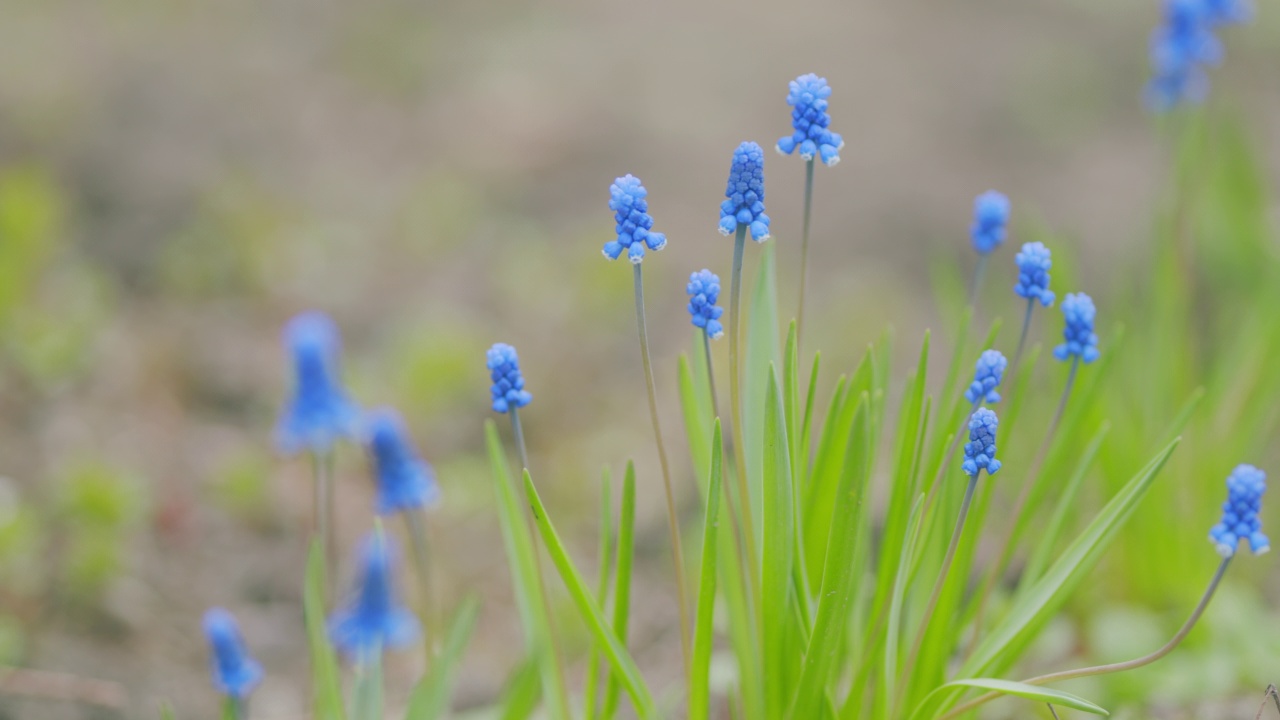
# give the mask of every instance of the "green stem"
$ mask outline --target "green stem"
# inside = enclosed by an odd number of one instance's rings
[[[324,553],[327,583],[326,592],[330,600],[334,597],[336,576],[334,562],[336,555],[336,546],[333,531],[333,522],[335,506],[334,489],[334,452],[330,450],[323,453],[311,453],[313,476],[313,513],[314,531],[320,540]]]
[[[968,301],[969,306],[976,309],[978,296],[988,263],[988,256],[984,254],[980,255],[976,265]]]
[[[759,597],[759,583],[758,556],[755,546],[756,540],[745,458],[744,428],[742,422],[739,355],[740,347],[740,312],[741,282],[746,226],[739,224],[736,231],[732,269],[729,312],[729,370],[732,438],[740,508],[743,540],[745,555],[744,561],[750,572],[745,581],[750,590],[748,596]]]
[[[704,353],[713,411],[713,416],[719,417],[718,399],[714,375],[710,342],[710,337],[704,327],[702,334],[703,339]]]
[[[515,407],[510,407],[510,414],[514,438],[521,464],[523,469],[530,469],[530,464],[524,434],[518,411]]]
[[[926,515],[931,507],[951,461],[957,450],[963,437],[965,437],[972,414],[982,405],[983,397],[973,404],[970,412],[965,414],[961,427],[953,436],[952,441],[944,455],[929,491],[923,511]]]
[[[373,648],[366,653],[357,664],[355,670],[356,675],[353,702],[354,707],[352,714],[353,720],[383,720],[382,655],[382,648]]]
[[[690,633],[685,575],[683,564],[683,554],[673,486],[660,421],[655,382],[648,342],[644,308],[642,264],[634,263],[635,303],[639,340],[648,394],[649,409],[663,477],[670,536],[679,601],[682,654],[686,676],[689,668],[689,645]]]
[[[810,231],[812,193],[815,163],[815,159],[811,158],[806,161],[803,219],[802,224],[801,253],[799,287],[799,298],[797,316],[797,345],[799,347],[803,325],[807,282],[807,261]]]
[[[1034,299],[1029,298],[1027,302],[1027,306],[1016,351],[1008,373],[1008,377],[1016,377],[1015,373],[1023,353],[1028,333],[1034,307]]]
[[[1151,653],[1129,661],[1093,666],[1043,675],[1021,681],[1030,685],[1043,685],[1069,679],[1127,671],[1148,665],[1164,657],[1174,650],[1187,636],[1201,617],[1215,593],[1232,559],[1228,557],[1222,560],[1197,606],[1176,634],[1162,647]],[[961,705],[940,716],[937,720],[944,720],[957,717],[1001,695],[992,691]]]
[[[247,716],[247,701],[242,699],[229,696],[224,699],[222,716],[223,720],[246,720]]]
[[[431,579],[431,569],[428,539],[425,523],[425,510],[405,510],[403,515],[411,541],[412,553],[419,585],[419,590],[428,665],[434,662],[439,647],[438,643],[442,628],[438,612],[438,605],[434,596],[434,585]]]

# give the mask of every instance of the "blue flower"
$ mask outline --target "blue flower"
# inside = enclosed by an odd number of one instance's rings
[[[995,458],[996,450],[995,442],[998,418],[993,411],[984,407],[974,411],[969,421],[970,439],[964,446],[965,459],[962,464],[962,471],[972,477],[976,477],[983,469],[990,475],[996,474],[1003,464]]]
[[[286,326],[283,334],[285,344],[292,356],[294,368],[294,388],[276,427],[276,444],[282,452],[293,455],[306,449],[318,454],[328,452],[339,438],[355,437],[359,429],[360,409],[347,398],[338,378],[340,341],[336,325],[325,315],[318,312],[307,312],[294,317]]]
[[[1247,541],[1253,554],[1262,554],[1269,550],[1269,540],[1261,531],[1261,525],[1258,515],[1261,508],[1261,498],[1266,489],[1266,473],[1251,465],[1243,464],[1236,467],[1227,479],[1228,499],[1223,505],[1222,521],[1211,529],[1209,537],[1223,557],[1230,557],[1234,555],[1240,542]]]
[[[994,403],[999,402],[1001,398],[998,389],[1007,365],[1007,361],[1004,355],[997,350],[990,349],[983,352],[977,362],[973,381],[965,393],[965,398],[973,404],[983,400],[988,403]]]
[[[802,159],[811,160],[818,154],[825,165],[832,166],[839,162],[839,151],[845,144],[840,135],[829,130],[828,99],[832,92],[826,79],[813,74],[805,74],[790,82],[787,103],[793,107],[792,114],[793,134],[780,139],[776,146],[777,152],[789,155],[798,149]]]
[[[1203,66],[1219,64],[1222,57],[1222,45],[1212,32],[1213,25],[1237,12],[1232,1],[1216,2],[1201,0],[1165,0],[1163,24],[1154,31],[1150,43],[1150,55],[1153,74],[1146,91],[1146,102],[1151,109],[1161,112],[1169,110],[1183,103],[1201,103],[1207,95],[1209,82]]]
[[[719,230],[722,235],[734,234],[739,225],[748,226],[754,241],[761,242],[768,240],[770,220],[764,211],[764,181],[763,172],[764,154],[759,145],[753,142],[743,142],[734,152],[725,195],[727,199],[722,203]]]
[[[1052,305],[1056,295],[1048,289],[1050,279],[1049,270],[1052,264],[1050,251],[1042,242],[1033,242],[1024,244],[1015,259],[1019,272],[1019,278],[1014,290],[1018,296],[1032,300],[1037,300],[1045,307]]]
[[[244,700],[263,678],[263,670],[260,664],[249,656],[233,614],[221,608],[212,608],[205,613],[203,620],[204,631],[212,652],[211,659],[212,681],[216,690],[226,696],[240,700]]]
[[[433,469],[415,453],[399,414],[388,408],[381,408],[370,413],[367,423],[369,446],[373,460],[377,491],[375,504],[376,512],[381,515],[430,506],[438,500],[439,492]]]
[[[1010,203],[1007,197],[998,191],[990,190],[976,197],[974,204],[974,219],[971,229],[972,244],[979,254],[986,255],[998,248],[1005,240],[1010,213]]]
[[[487,364],[493,384],[491,388],[492,406],[495,412],[506,413],[510,410],[521,408],[529,404],[533,397],[524,388],[524,382],[519,366],[519,359],[515,348],[505,343],[496,343],[487,352]]]
[[[1098,338],[1094,332],[1095,308],[1090,296],[1083,293],[1070,293],[1064,298],[1061,307],[1065,319],[1064,336],[1065,342],[1054,349],[1054,356],[1059,360],[1064,361],[1074,357],[1088,364],[1094,361],[1100,356],[1097,347]]]
[[[723,327],[719,320],[725,309],[716,305],[720,288],[720,279],[707,268],[691,274],[686,290],[690,297],[688,308],[692,323],[696,327],[703,328],[711,339],[718,339],[723,336]]]
[[[419,625],[413,614],[399,604],[395,597],[394,586],[392,549],[381,531],[374,531],[363,543],[358,586],[351,601],[329,619],[329,632],[334,645],[358,660],[372,653],[378,653],[385,647],[403,647],[413,642],[418,635]]]
[[[1246,0],[1203,0],[1208,21],[1214,25],[1242,24],[1249,22],[1253,19],[1253,9],[1252,4]]]
[[[632,264],[639,264],[644,260],[646,246],[653,251],[662,250],[666,244],[665,234],[652,232],[653,218],[648,214],[647,191],[638,178],[629,174],[615,180],[611,186],[609,206],[615,215],[617,239],[604,244],[603,253],[610,260],[617,259],[625,249]]]

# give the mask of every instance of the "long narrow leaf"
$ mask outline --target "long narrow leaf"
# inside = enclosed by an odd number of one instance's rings
[[[304,592],[304,611],[312,668],[315,713],[317,720],[344,720],[345,716],[337,660],[328,636],[323,599],[326,585],[324,551],[320,542],[317,538],[312,543],[308,559]]]
[[[763,468],[763,505],[762,584],[761,613],[764,669],[767,680],[765,691],[767,713],[769,717],[781,717],[789,698],[787,680],[793,669],[787,653],[787,630],[790,622],[791,572],[793,558],[794,522],[789,452],[782,397],[775,372],[769,373],[764,429]]]
[[[984,678],[976,678],[954,681],[940,687],[928,697],[922,707],[926,706],[930,701],[943,692],[973,688],[990,690],[1035,701],[1078,710],[1100,716],[1108,716],[1109,712],[1097,705],[1081,697],[1061,691],[1012,681]],[[912,720],[926,717],[918,711],[912,715]]]
[[[614,575],[612,626],[614,635],[624,646],[627,641],[634,546],[634,533],[636,478],[634,463],[628,460],[624,476],[623,489],[619,514]],[[610,673],[607,680],[603,717],[612,718],[616,710],[620,692],[620,684],[616,674]]]
[[[718,418],[714,421],[711,463],[708,480],[699,588],[695,616],[692,658],[689,683],[689,718],[694,720],[709,717],[710,700],[709,695],[710,664],[713,636],[713,624],[717,579],[717,539],[719,527],[720,498],[722,479],[722,442],[720,422]]]
[[[612,530],[611,526],[612,512],[611,487],[612,483],[609,470],[606,465],[602,474],[600,499],[601,503],[600,514],[599,543],[596,598],[601,607],[605,608],[607,604],[612,561]],[[599,648],[593,644],[589,653],[584,692],[584,710],[587,719],[591,720],[597,716],[597,695],[599,684],[600,660],[598,656]]]
[[[477,619],[480,605],[479,600],[473,597],[468,599],[454,615],[440,656],[432,665],[428,674],[421,680],[411,696],[404,720],[434,720],[447,714],[450,696],[460,661],[468,644]]]

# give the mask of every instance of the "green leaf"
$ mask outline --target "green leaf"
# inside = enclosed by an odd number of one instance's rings
[[[568,554],[544,507],[527,469],[524,473],[525,488],[536,525],[551,557],[580,615],[589,628],[595,642],[599,644],[623,686],[631,697],[639,718],[657,718],[657,710],[652,696],[632,658],[605,619],[603,613]]]
[[[943,692],[972,687],[1020,697],[1042,703],[1046,703],[1069,708],[1101,716],[1108,716],[1109,712],[1097,705],[1081,697],[1061,691],[1012,681],[984,678],[974,678],[954,681],[941,686],[927,697],[921,707],[927,707],[930,701]],[[924,717],[919,709],[912,716],[912,720]]]
[[[224,699],[222,706],[222,720],[239,720],[238,716],[237,702],[234,698],[228,697]]]
[[[881,678],[882,682],[883,698],[879,706],[886,714],[897,692],[896,682],[900,671],[898,653],[901,637],[902,613],[905,608],[905,594],[910,581],[910,572],[920,536],[920,525],[923,514],[923,503],[925,495],[921,492],[912,508],[906,540],[902,545],[897,572],[894,582],[892,598],[889,608],[889,617],[885,643],[884,666]]]
[[[782,363],[780,347],[775,264],[776,243],[766,243],[761,251],[757,278],[752,296],[747,324],[746,343],[741,389],[743,394],[742,414],[745,461],[753,516],[751,526],[758,534],[762,532],[762,511],[760,501],[764,437],[764,417],[766,410],[769,376],[773,374],[771,366],[780,367]],[[760,548],[760,537],[756,537],[755,545]]]
[[[454,615],[441,653],[414,690],[410,698],[405,720],[433,720],[447,716],[451,692],[459,665],[475,626],[480,605],[477,598],[469,597]]]
[[[1077,509],[1075,501],[1083,484],[1084,479],[1092,465],[1103,442],[1110,430],[1110,424],[1104,422],[1095,434],[1081,455],[1075,471],[1068,481],[1062,486],[1060,494],[1055,498],[1053,515],[1040,532],[1036,545],[1026,564],[1020,584],[1029,585],[1041,577],[1058,542],[1070,513]]]
[[[171,705],[167,702],[162,702],[159,707],[159,713],[161,720],[176,720],[176,716]]]
[[[765,690],[767,716],[777,718],[784,714],[789,697],[786,679],[794,669],[787,652],[787,633],[790,622],[791,578],[794,532],[793,496],[789,458],[789,450],[782,398],[776,375],[771,368],[767,385],[768,391],[764,427],[762,494],[763,499],[762,558],[762,594],[761,603],[764,673],[768,680]]]
[[[711,448],[707,429],[714,414],[710,408],[709,390],[699,387],[687,356],[682,354],[678,361],[677,375],[679,396],[689,450],[695,473],[709,463]],[[700,365],[705,365],[703,361],[694,360]]]
[[[634,533],[636,478],[634,463],[628,460],[624,476],[623,493],[621,501],[614,568],[615,573],[613,594],[614,600],[612,623],[614,635],[621,644],[626,645],[630,602],[630,591],[634,551]],[[620,684],[616,674],[609,674],[607,683],[603,717],[612,718],[618,703]]]
[[[721,425],[718,417],[714,422],[711,462],[708,480],[699,588],[695,616],[692,658],[689,683],[689,718],[708,718],[710,705],[709,688],[710,666],[713,637],[713,625],[717,578],[717,538],[719,527],[720,496],[722,481],[722,446]]]
[[[600,501],[601,500],[596,598],[602,609],[607,604],[612,558],[612,527],[611,475],[606,465],[602,474]],[[588,720],[597,716],[597,692],[599,684],[598,674],[600,669],[599,648],[593,644],[589,652],[584,692],[584,710]]]
[[[508,467],[496,426],[491,420],[485,423],[486,442],[498,500],[499,520],[519,612],[524,630],[527,650],[538,657],[543,686],[542,691],[553,717],[566,719],[570,718],[570,709],[561,666],[556,652],[541,580],[536,549],[529,525]]]
[[[321,541],[317,539],[312,542],[308,560],[304,590],[304,612],[312,667],[315,714],[317,720],[344,720],[345,716],[337,660],[328,636],[323,599],[326,585],[324,552]]]
[[[800,430],[800,445],[801,451],[796,468],[797,484],[802,490],[802,498],[809,482],[811,463],[809,455],[812,446],[811,441],[811,433],[820,365],[820,353],[815,353],[808,384],[808,388]]]
[[[356,664],[352,716],[353,720],[383,720],[383,687],[382,652],[371,654]]]
[[[501,699],[499,717],[503,720],[525,720],[533,715],[539,701],[542,675],[538,655],[530,654],[515,670],[510,677]]]

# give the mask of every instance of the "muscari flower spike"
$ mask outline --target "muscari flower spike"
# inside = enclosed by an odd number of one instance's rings
[[[838,153],[844,146],[842,136],[829,130],[828,99],[832,91],[826,79],[811,73],[798,77],[789,83],[787,103],[793,107],[792,114],[793,134],[782,138],[776,144],[777,151],[782,154],[789,155],[798,150],[801,158],[807,161],[818,155],[826,166],[833,166],[840,161]]]
[[[971,415],[969,423],[970,441],[964,445],[965,459],[962,464],[962,471],[972,477],[976,477],[983,469],[990,475],[996,474],[1003,465],[995,456],[997,450],[995,443],[998,418],[994,412],[984,407],[978,409]]]
[[[691,274],[686,290],[690,297],[688,308],[692,323],[696,327],[703,328],[711,339],[718,339],[724,335],[723,326],[719,320],[725,309],[716,305],[720,288],[720,281],[717,275],[706,269]]]
[[[610,187],[609,207],[615,214],[617,239],[604,244],[603,253],[610,260],[617,259],[625,249],[631,264],[639,264],[644,260],[646,246],[652,251],[660,251],[666,246],[665,234],[652,231],[653,219],[648,212],[647,191],[638,178],[629,174],[616,179]]]
[[[1221,44],[1212,32],[1213,27],[1238,12],[1234,2],[1208,2],[1204,0],[1165,0],[1163,7],[1163,23],[1153,32],[1150,43],[1150,58],[1152,77],[1145,92],[1146,103],[1153,111],[1162,112],[1170,110],[1184,103],[1199,104],[1207,97],[1209,82],[1204,66],[1218,65],[1223,53]]]
[[[387,647],[403,647],[412,643],[418,635],[419,625],[413,614],[399,604],[395,596],[393,570],[393,550],[381,531],[375,531],[363,542],[360,573],[356,590],[350,602],[331,617],[329,623],[330,636],[335,646],[358,660]]]
[[[987,403],[994,403],[999,402],[1001,398],[998,389],[1007,365],[1007,360],[1003,354],[997,350],[989,349],[982,353],[977,362],[973,381],[965,393],[965,398],[973,404],[983,400]]]
[[[1024,243],[1015,259],[1019,274],[1018,281],[1014,289],[1015,294],[1026,299],[1040,302],[1042,306],[1048,307],[1054,302],[1055,294],[1048,289],[1050,279],[1049,270],[1052,264],[1050,250],[1041,242]]]
[[[524,389],[524,382],[519,366],[519,358],[514,347],[504,343],[496,343],[487,352],[486,361],[493,384],[491,388],[492,406],[495,412],[505,413],[528,405],[532,399],[531,394]]]
[[[1086,363],[1090,363],[1098,359],[1099,353],[1097,346],[1098,339],[1094,331],[1095,307],[1090,297],[1084,293],[1069,293],[1064,299],[1061,306],[1065,320],[1064,335],[1065,342],[1054,349],[1054,356],[1062,362],[1075,357]]]
[[[976,197],[974,203],[974,219],[971,229],[971,239],[974,247],[980,255],[987,255],[999,247],[1005,240],[1010,212],[1010,202],[1005,195],[997,191],[990,190]]]
[[[1247,541],[1251,552],[1256,555],[1269,551],[1269,539],[1261,531],[1261,525],[1258,515],[1261,508],[1261,499],[1266,489],[1266,477],[1265,472],[1251,465],[1243,464],[1236,467],[1227,479],[1228,499],[1224,503],[1222,520],[1210,530],[1209,537],[1224,558],[1233,557],[1241,541]]]
[[[361,414],[359,408],[349,400],[337,377],[340,340],[337,328],[329,317],[320,312],[306,312],[295,317],[286,325],[283,335],[285,344],[292,356],[294,375],[294,388],[276,427],[276,444],[283,453],[293,454],[306,450],[319,454],[328,452],[338,439],[357,436]]]
[[[1253,19],[1254,9],[1251,2],[1244,0],[1203,0],[1203,4],[1208,16],[1208,21],[1214,25],[1223,25],[1248,23]]]
[[[212,652],[211,659],[212,682],[216,690],[226,696],[239,700],[245,699],[261,680],[264,674],[261,665],[249,655],[244,643],[234,616],[224,609],[215,607],[206,612],[203,619],[204,632]]]
[[[381,515],[431,506],[438,500],[439,491],[432,468],[417,455],[399,414],[388,408],[381,408],[372,412],[367,422],[369,446],[373,460],[377,491],[374,510]]]
[[[734,152],[725,195],[727,199],[721,205],[719,232],[725,236],[733,234],[740,225],[749,227],[754,242],[763,242],[770,237],[769,227],[770,219],[765,213],[764,203],[763,150],[756,142],[743,142]]]

